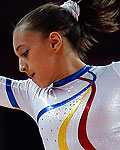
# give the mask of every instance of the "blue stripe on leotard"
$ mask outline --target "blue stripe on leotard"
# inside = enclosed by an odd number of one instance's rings
[[[20,108],[17,103],[14,96],[12,91],[11,86],[12,81],[10,79],[6,79],[6,90],[9,100],[11,104],[14,108]]]

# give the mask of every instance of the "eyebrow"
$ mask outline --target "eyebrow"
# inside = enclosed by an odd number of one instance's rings
[[[23,43],[23,45],[19,45],[16,49],[16,51],[19,51],[19,48],[26,45],[24,45]]]

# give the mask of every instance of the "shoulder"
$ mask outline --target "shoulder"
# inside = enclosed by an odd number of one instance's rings
[[[118,62],[113,62],[112,64],[112,68],[113,68],[115,72],[117,72],[120,77],[120,61]]]
[[[40,89],[40,87],[38,87],[38,85],[33,82],[32,79],[29,78],[24,80],[19,80],[3,77],[0,78],[4,81],[1,82],[7,86],[9,86],[13,89],[16,89],[17,91],[17,89],[25,91],[30,91],[28,90],[32,91],[30,90],[35,91],[39,88]]]
[[[101,74],[106,72],[107,74],[108,72],[111,73],[109,72],[113,73],[111,72],[117,73],[120,77],[120,61],[116,62],[113,62],[110,64],[103,66],[93,66],[93,72],[97,75]]]

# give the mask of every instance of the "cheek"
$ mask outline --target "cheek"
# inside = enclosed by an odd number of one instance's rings
[[[51,56],[48,52],[48,51],[47,47],[45,50],[45,47],[36,47],[38,48],[34,48],[31,54],[29,59],[31,64],[32,68],[37,69],[37,71],[42,72],[43,71],[44,72],[48,71],[48,73],[51,68],[52,70],[52,61],[53,63],[52,54]]]
[[[47,70],[50,63],[48,61],[47,57],[43,55],[37,54],[39,55],[32,55],[32,57],[30,59],[30,66],[37,71],[42,71],[46,70],[47,67]]]

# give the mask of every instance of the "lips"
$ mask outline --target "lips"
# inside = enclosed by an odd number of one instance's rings
[[[35,73],[34,73],[32,75],[26,74],[32,79],[34,77]]]
[[[35,74],[34,72],[31,76],[31,78],[33,78]]]

